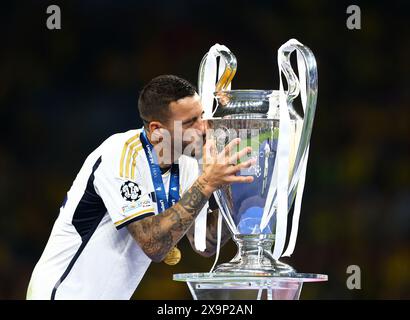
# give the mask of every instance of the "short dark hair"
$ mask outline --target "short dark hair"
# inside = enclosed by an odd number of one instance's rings
[[[162,75],[153,79],[146,85],[144,87],[140,93],[138,103],[139,114],[145,125],[154,120],[165,121],[169,118],[169,104],[182,98],[194,96],[196,93],[196,89],[190,82],[175,75]]]

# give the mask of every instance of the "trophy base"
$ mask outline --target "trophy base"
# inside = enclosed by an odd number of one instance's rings
[[[194,300],[299,300],[303,284],[307,282],[316,282],[327,281],[327,276],[321,274],[297,273],[290,277],[270,276],[266,276],[238,273],[213,273],[192,273],[174,274],[173,280],[187,283],[189,289]]]
[[[276,276],[291,277],[297,273],[296,270],[289,265],[276,260],[273,260],[269,266],[261,265],[251,265],[247,264],[242,261],[238,262],[233,262],[233,261],[219,265],[214,271],[216,273],[231,273],[247,275],[264,276],[270,277],[271,276]]]
[[[230,262],[219,265],[213,272],[207,273],[196,273],[174,274],[173,280],[186,282],[194,300],[224,300],[228,299],[241,300],[295,300],[299,299],[303,283],[308,282],[312,282],[327,281],[327,276],[321,274],[297,273],[295,269],[288,265],[274,259],[270,250],[274,242],[274,238],[272,234],[253,234],[251,235],[234,235],[233,239],[238,246],[238,253]]]
[[[238,247],[238,253],[231,261],[217,266],[214,271],[216,273],[231,273],[247,275],[251,275],[273,277],[277,276],[282,277],[292,277],[297,274],[296,270],[289,265],[274,259],[271,252],[271,249],[274,242],[274,236],[271,234],[254,234],[242,235],[234,235],[233,238]]]

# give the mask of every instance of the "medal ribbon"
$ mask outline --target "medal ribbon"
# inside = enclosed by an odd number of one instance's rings
[[[148,160],[148,163],[150,168],[152,181],[154,186],[154,191],[156,196],[158,207],[158,214],[164,211],[178,202],[180,198],[179,191],[179,165],[173,163],[171,167],[171,173],[169,187],[168,198],[167,198],[164,184],[162,178],[161,171],[159,166],[157,157],[152,145],[149,141],[146,135],[145,130],[143,130],[140,136],[141,142]]]

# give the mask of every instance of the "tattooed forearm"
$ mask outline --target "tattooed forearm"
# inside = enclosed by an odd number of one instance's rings
[[[179,202],[159,215],[155,215],[132,223],[128,225],[128,229],[143,250],[152,260],[157,262],[162,260],[169,251],[182,237],[191,226],[197,216],[207,201],[210,195],[206,190],[206,181],[203,179],[198,179],[186,193],[181,198]]]

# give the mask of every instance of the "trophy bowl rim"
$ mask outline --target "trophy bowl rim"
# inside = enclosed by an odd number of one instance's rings
[[[279,92],[278,90],[268,89],[233,89],[231,90],[221,90],[215,91],[213,92],[214,96],[217,96],[222,94],[237,93],[255,93],[255,94],[259,93],[259,94],[263,93],[267,95],[268,96],[274,94],[276,95],[280,93]]]
[[[235,273],[224,273],[207,272],[203,273],[181,273],[173,275],[173,280],[187,282],[185,281],[198,282],[216,282],[225,281],[229,282],[242,281],[250,281],[273,280],[293,282],[319,282],[328,281],[328,275],[324,274],[308,273],[296,273],[292,275],[281,276],[277,275],[265,276],[267,275],[255,275]]]

